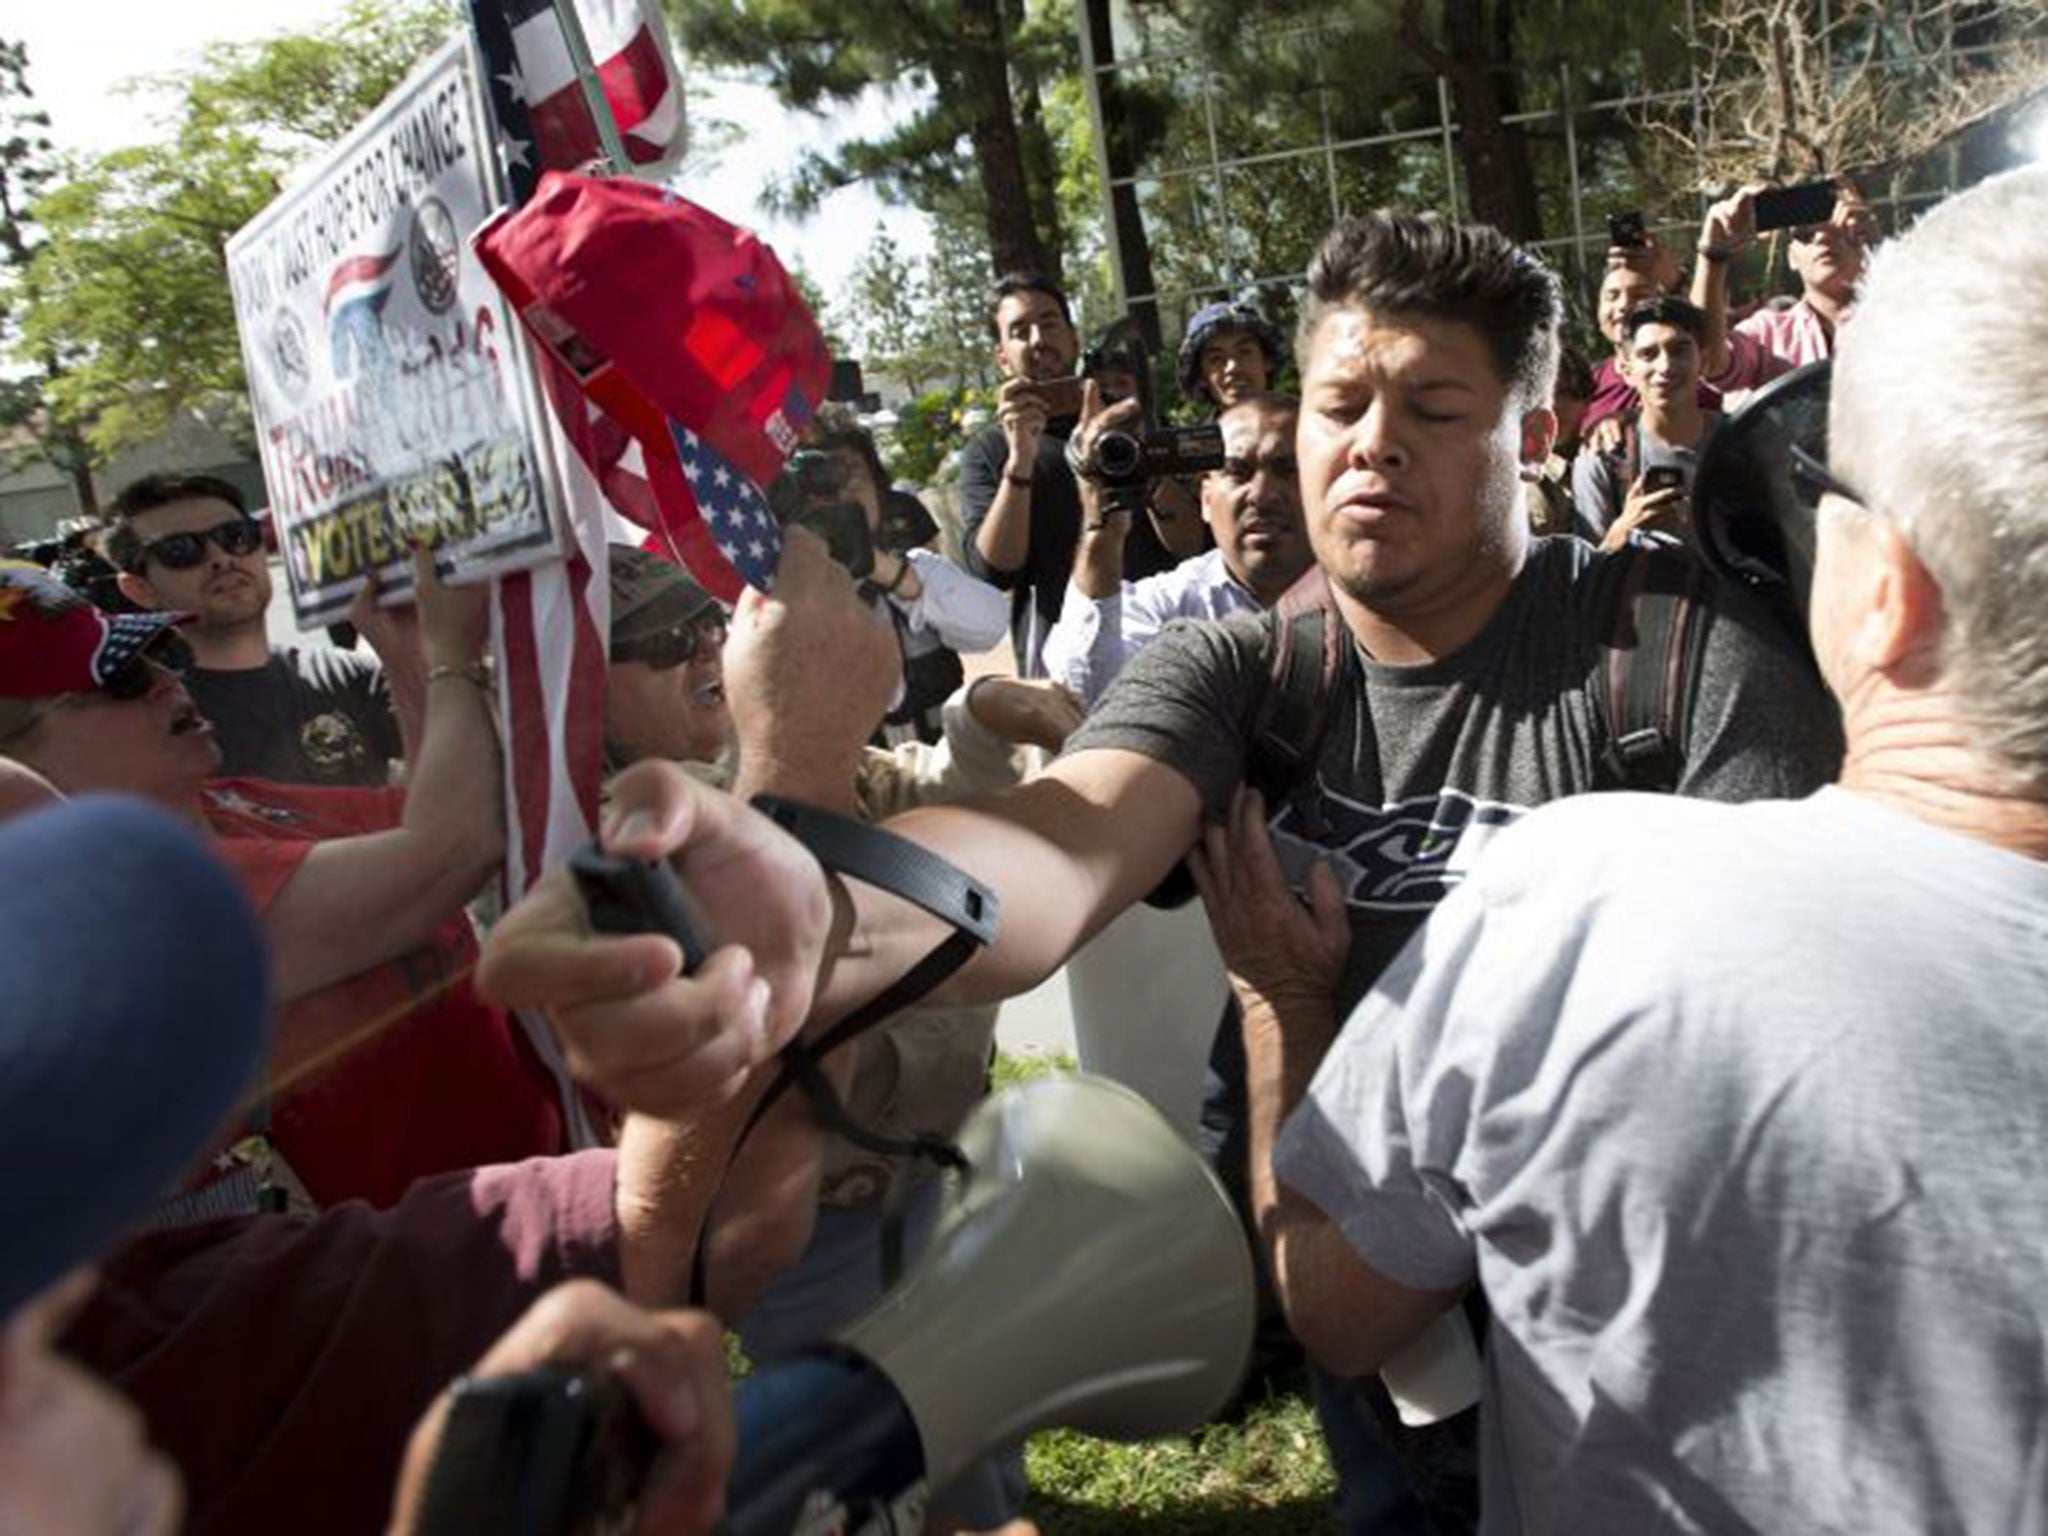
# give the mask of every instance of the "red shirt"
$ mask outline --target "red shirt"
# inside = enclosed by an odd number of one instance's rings
[[[1599,421],[1619,413],[1637,411],[1641,403],[1638,393],[1621,374],[1613,356],[1601,360],[1593,375],[1593,391],[1579,427],[1581,440]],[[1722,406],[1722,389],[1702,381],[1696,389],[1697,402],[1703,410],[1720,410]]]
[[[130,1397],[146,1418],[151,1441],[179,1466],[188,1496],[188,1536],[289,1532],[289,1536],[359,1536],[384,1530],[407,1436],[434,1395],[475,1361],[548,1287],[582,1275],[619,1285],[614,1154],[598,1151],[422,1180],[388,1211],[351,1202],[313,1218],[264,1214],[136,1237],[104,1260],[100,1287],[61,1340],[64,1349]]]
[[[273,1067],[333,1052],[333,1062],[282,1092],[271,1105],[271,1134],[279,1152],[321,1205],[353,1198],[390,1206],[417,1177],[566,1150],[556,1087],[511,1020],[478,998],[468,979],[479,954],[467,915],[457,912],[421,947],[282,1007],[273,1048]],[[207,786],[203,808],[220,852],[239,876],[258,913],[266,913],[318,842],[391,830],[400,824],[402,790],[283,785],[259,780],[221,780]]]

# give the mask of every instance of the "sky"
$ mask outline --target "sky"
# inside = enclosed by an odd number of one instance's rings
[[[29,84],[51,120],[51,136],[63,149],[104,150],[149,139],[152,98],[117,95],[121,82],[179,69],[207,42],[249,40],[318,27],[342,10],[341,0],[204,0],[198,5],[173,5],[160,0],[105,0],[96,6],[44,0],[12,7],[0,33],[28,44]],[[905,251],[920,252],[929,246],[925,221],[912,210],[886,208],[863,187],[836,192],[808,221],[790,222],[769,218],[757,205],[758,193],[784,167],[768,147],[793,155],[798,148],[830,144],[831,132],[815,118],[783,113],[765,87],[710,79],[680,59],[695,88],[709,89],[704,114],[733,122],[741,131],[708,173],[680,188],[687,196],[728,220],[753,229],[785,256],[800,262],[829,297],[840,292],[878,221],[887,225]],[[871,131],[888,118],[888,103],[873,100],[840,120],[843,132]]]

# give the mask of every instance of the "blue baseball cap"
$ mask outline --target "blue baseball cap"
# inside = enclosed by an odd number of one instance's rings
[[[1179,379],[1184,394],[1192,399],[1207,395],[1201,374],[1201,354],[1204,347],[1218,335],[1231,331],[1246,331],[1253,335],[1266,355],[1269,373],[1277,376],[1282,362],[1283,344],[1278,328],[1248,304],[1218,301],[1199,310],[1190,321],[1178,354]]]
[[[268,1049],[271,1008],[267,946],[255,916],[232,874],[195,834],[142,801],[90,796],[0,824],[0,1164],[11,1170],[0,1191],[0,1318],[110,1246],[173,1187],[257,1078]]]

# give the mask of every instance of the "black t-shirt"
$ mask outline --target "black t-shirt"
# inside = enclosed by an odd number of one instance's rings
[[[1000,426],[985,428],[962,452],[960,475],[964,556],[969,572],[999,588],[1012,591],[1012,637],[1020,676],[1044,677],[1040,655],[1043,639],[1058,619],[1071,572],[1081,524],[1081,506],[1075,478],[1065,459],[1066,437],[1074,423],[1066,418],[1050,425],[1038,444],[1031,497],[1028,553],[1023,568],[1006,572],[992,567],[980,556],[975,539],[1003,482],[1009,447]],[[1124,576],[1134,581],[1172,568],[1178,560],[1160,541],[1148,517],[1137,517],[1124,544]]]
[[[1349,905],[1354,940],[1337,1002],[1347,1014],[1390,958],[1498,833],[1534,806],[1604,786],[1605,725],[1591,697],[1610,623],[1592,573],[1599,556],[1580,539],[1539,538],[1501,607],[1477,637],[1453,655],[1420,666],[1388,666],[1362,655],[1336,699],[1314,778],[1285,805],[1269,808],[1276,852],[1297,889],[1317,856],[1328,857]],[[1804,796],[1834,777],[1842,753],[1839,714],[1807,654],[1744,592],[1724,582],[1711,589],[1679,794],[1726,801]],[[1199,790],[1209,814],[1220,817],[1242,777],[1269,675],[1275,617],[1270,612],[1214,622],[1177,621],[1128,664],[1065,748],[1133,750],[1177,769]]]
[[[213,723],[223,756],[223,775],[298,784],[378,786],[390,783],[392,763],[403,758],[403,747],[383,674],[375,659],[326,647],[277,647],[263,668],[227,671],[193,669],[185,685],[203,714]]]

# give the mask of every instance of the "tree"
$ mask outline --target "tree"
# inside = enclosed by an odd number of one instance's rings
[[[1696,168],[1704,190],[1751,180],[1794,181],[1848,173],[1885,175],[1900,191],[1926,157],[1996,112],[2048,88],[2048,0],[1827,0],[1705,0],[1697,24],[1698,112],[1648,112],[1643,122]]]
[[[80,424],[93,454],[102,456],[158,435],[180,411],[203,409],[245,444],[250,440],[245,385],[224,261],[225,240],[270,202],[289,168],[348,131],[458,24],[454,11],[435,0],[396,7],[356,0],[337,20],[314,34],[206,47],[196,67],[164,79],[179,95],[169,139],[81,160],[29,209],[43,236],[23,269],[11,355],[17,363],[60,360],[44,382],[43,403],[56,421]]]
[[[1270,296],[1296,285],[1319,239],[1338,217],[1383,204],[1490,220],[1526,240],[1563,237],[1579,229],[1575,196],[1594,214],[1660,202],[1662,159],[1643,150],[1644,135],[1620,113],[1597,102],[1684,86],[1687,44],[1668,0],[1355,0],[1258,0],[1118,0],[1116,26],[1095,29],[1097,59],[1116,49],[1114,70],[1103,76],[1105,155],[1114,176],[1134,182],[1116,219],[1124,268],[1142,285],[1190,304],[1253,287]],[[1174,330],[1171,300],[1161,330]]]
[[[928,301],[926,276],[920,263],[912,264],[887,229],[878,224],[851,274],[850,289],[837,306],[869,372],[887,372],[901,381],[912,396],[922,394],[933,378],[934,366],[922,325]]]
[[[27,212],[57,174],[46,114],[25,104],[31,100],[25,44],[0,40],[0,346],[19,338],[19,312],[31,301],[30,267],[42,237]],[[96,461],[82,424],[51,405],[52,386],[64,375],[60,352],[47,347],[16,353],[17,374],[0,376],[0,463],[12,468],[24,458],[41,457],[67,479],[82,512],[91,516],[99,511],[91,473]]]
[[[985,306],[988,291],[986,247],[971,219],[957,206],[934,217],[932,249],[924,256],[907,256],[887,229],[878,226],[852,273],[850,287],[833,307],[844,334],[852,338],[870,374],[886,374],[900,382],[912,398],[937,391],[957,406],[969,393],[988,388],[994,373]]]
[[[878,89],[912,101],[908,115],[890,131],[802,157],[782,186],[783,200],[793,211],[811,211],[830,190],[861,180],[928,211],[957,200],[965,184],[985,229],[989,262],[996,272],[1022,267],[1060,275],[1065,250],[1055,182],[1056,155],[1046,128],[1041,89],[1072,62],[1070,29],[1029,19],[1020,0],[896,0],[888,6],[851,6],[828,0],[668,0],[678,39],[695,58],[767,81],[784,107],[825,116]]]

